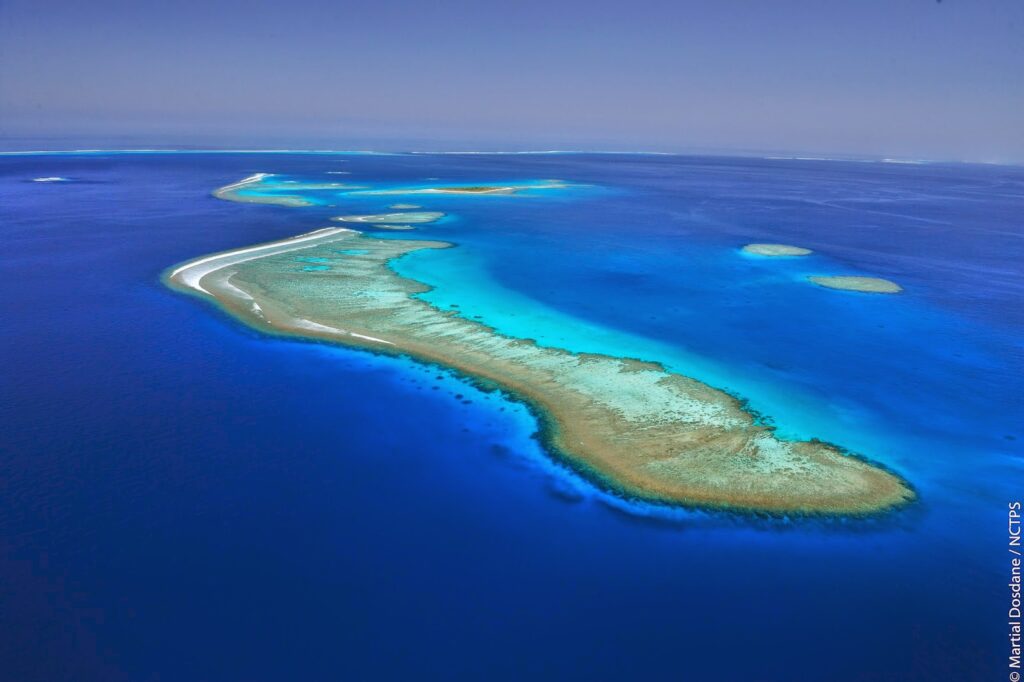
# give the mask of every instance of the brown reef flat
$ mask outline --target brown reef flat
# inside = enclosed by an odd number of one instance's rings
[[[560,189],[569,186],[558,180],[548,180],[540,183],[519,185],[511,185],[445,186],[398,189],[371,190],[356,192],[354,194],[379,195],[451,194],[482,195],[512,195],[522,191],[542,189]]]
[[[515,192],[518,188],[512,187],[469,186],[464,187],[445,187],[433,188],[436,193],[458,194],[510,194]]]
[[[485,325],[439,309],[413,295],[428,290],[424,284],[398,276],[388,263],[416,250],[451,247],[443,242],[372,238],[347,228],[328,228],[287,240],[199,258],[169,270],[164,280],[174,288],[214,300],[244,322],[268,332],[315,338],[385,353],[405,355],[450,367],[529,402],[542,419],[544,440],[551,451],[585,475],[624,496],[661,503],[785,514],[867,514],[898,506],[914,499],[914,493],[900,477],[823,441],[785,441],[747,412],[738,400],[721,391],[653,363],[596,354],[578,354],[503,335]],[[329,270],[304,271],[296,259],[327,259]]]

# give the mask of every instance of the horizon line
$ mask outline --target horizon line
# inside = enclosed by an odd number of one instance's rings
[[[767,160],[822,161],[900,164],[904,165],[967,164],[1024,167],[1024,162],[996,161],[843,155],[826,156],[820,155],[773,153],[768,154],[733,152],[686,152],[639,150],[562,149],[542,150],[394,150],[251,148],[245,149],[199,148],[85,148],[77,149],[0,150],[0,156],[34,156],[88,154],[309,154],[336,155],[567,155],[576,154],[668,156],[685,157],[752,158]]]

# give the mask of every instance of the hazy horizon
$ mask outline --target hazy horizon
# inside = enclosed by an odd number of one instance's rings
[[[1006,0],[984,2],[871,0],[842,7],[809,2],[633,3],[628,9],[606,2],[521,3],[498,8],[454,1],[430,8],[409,2],[339,4],[313,0],[297,11],[267,2],[180,3],[173,8],[117,1],[84,6],[63,1],[42,5],[16,0],[0,6],[0,149],[79,147],[321,148],[423,151],[584,150],[865,157],[1022,163],[1024,152],[1024,3]]]

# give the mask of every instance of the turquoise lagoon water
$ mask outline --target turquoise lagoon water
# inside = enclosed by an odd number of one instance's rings
[[[621,155],[345,155],[341,154],[46,154],[0,157],[7,251],[0,265],[4,296],[3,467],[7,492],[0,512],[1,570],[13,596],[1,617],[3,666],[16,679],[406,679],[983,680],[1006,674],[1006,504],[1021,495],[1023,169],[1003,167]],[[379,238],[448,240],[457,248],[417,252],[393,264],[398,272],[433,286],[424,298],[509,334],[564,348],[654,360],[736,394],[787,437],[831,440],[900,472],[919,491],[918,504],[872,520],[765,519],[646,507],[609,496],[551,461],[532,437],[537,425],[522,407],[440,369],[323,345],[268,338],[158,284],[164,267],[198,255],[318,229],[336,215],[381,214],[406,202],[447,217]],[[347,188],[298,189],[333,181],[377,191],[435,186],[526,184],[561,179],[570,185],[507,196],[366,194]],[[301,194],[315,205],[293,208],[218,202],[208,192],[258,171],[276,174],[251,192]],[[900,296],[870,295],[817,288],[806,277],[833,273],[885,277],[905,287]],[[782,242],[815,250],[808,258],[751,258],[738,252],[748,242]],[[297,258],[296,269],[342,268],[356,248],[326,262]],[[69,183],[32,183],[31,178],[60,175]]]

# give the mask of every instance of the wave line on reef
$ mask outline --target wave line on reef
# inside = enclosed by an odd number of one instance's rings
[[[321,229],[291,238],[274,242],[217,254],[186,263],[169,273],[168,277],[181,282],[183,285],[207,295],[214,296],[211,292],[202,287],[200,283],[205,276],[225,267],[257,258],[272,253],[281,253],[302,248],[298,246],[293,249],[280,250],[280,246],[290,244],[298,244],[315,239],[321,239],[332,234],[355,232],[346,228],[336,228],[330,227]],[[251,258],[241,259],[235,258],[240,255],[264,251],[268,253],[259,253]],[[223,260],[229,261],[218,265],[216,263]]]

